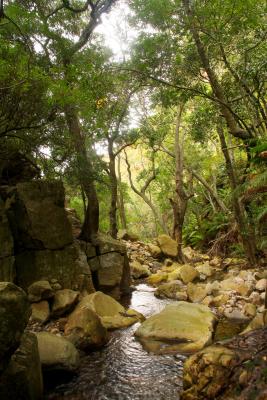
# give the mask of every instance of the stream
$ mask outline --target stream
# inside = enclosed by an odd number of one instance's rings
[[[53,389],[53,392],[47,393],[46,399],[53,400],[148,400],[177,400],[182,387],[182,370],[185,357],[181,355],[156,355],[147,353],[135,338],[134,333],[139,325],[139,322],[130,327],[112,332],[111,337],[107,345],[99,351],[95,351],[85,356],[82,360],[78,375],[66,384],[62,384]],[[159,312],[173,300],[162,300],[155,297],[153,288],[145,284],[139,284],[132,294],[127,306],[140,312],[147,317]]]
[[[140,323],[136,323],[131,327],[111,332],[110,340],[106,346],[82,357],[81,365],[77,374],[71,381],[46,390],[46,400],[53,400],[167,400],[177,400],[182,389],[182,382],[183,364],[186,358],[183,354],[176,354],[156,355],[145,351],[134,335]],[[122,305],[128,308],[132,308],[140,312],[146,317],[158,313],[168,304],[174,301],[169,299],[159,299],[154,296],[155,289],[143,283],[136,286],[136,290],[131,295],[131,299]],[[244,328],[244,324],[236,323],[225,320],[221,320],[217,326],[215,334],[215,340],[221,340],[229,338],[237,334]],[[50,384],[53,379],[53,373],[49,378]]]

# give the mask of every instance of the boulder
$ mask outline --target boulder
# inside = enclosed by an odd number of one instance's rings
[[[253,287],[251,283],[247,282],[246,282],[240,278],[236,278],[232,277],[224,280],[220,282],[220,290],[225,291],[235,291],[239,294],[243,296],[248,296],[252,291]]]
[[[265,291],[267,286],[267,279],[263,279],[265,278],[261,279],[258,281],[257,282],[255,288],[256,290],[261,291]]]
[[[28,297],[30,302],[38,302],[42,300],[46,300],[51,298],[54,296],[54,292],[49,282],[50,281],[42,280],[41,281],[37,281],[32,284],[29,286],[27,291],[28,293]]]
[[[195,279],[199,277],[199,272],[192,266],[188,264],[184,264],[186,265],[182,265],[180,269],[180,279],[186,284],[190,283],[188,282],[193,282]]]
[[[167,273],[168,271],[168,281],[179,280],[181,279],[181,276],[180,271],[182,266],[178,264],[173,264],[173,265],[169,267],[165,267],[162,269],[166,271]]]
[[[181,400],[232,400],[236,399],[248,400],[253,399],[262,400],[266,399],[267,384],[266,382],[267,332],[267,328],[262,328],[243,335],[238,335],[226,341],[222,344],[219,343],[206,348],[194,355],[188,358],[184,365],[184,380],[183,384],[184,390],[181,394]]]
[[[212,306],[218,307],[222,306],[226,304],[230,297],[231,296],[227,293],[229,292],[224,292],[226,293],[222,293],[219,295],[214,297],[211,302]]]
[[[152,256],[152,257],[157,258],[161,257],[162,253],[162,252],[159,246],[149,243],[148,245],[148,249],[149,251]]]
[[[37,322],[44,323],[49,319],[50,315],[50,312],[49,303],[45,300],[38,303],[33,303],[31,304],[31,308],[32,312],[31,317],[32,320]]]
[[[162,252],[165,256],[170,257],[177,257],[178,253],[178,246],[176,241],[174,240],[169,236],[164,234],[165,235],[162,235],[158,236],[157,241]]]
[[[139,262],[135,260],[131,263],[130,264],[131,272],[134,279],[144,278],[150,276],[150,270],[148,266],[147,265],[143,265]]]
[[[80,249],[78,243],[76,243],[59,250],[50,250],[26,251],[16,256],[17,282],[22,288],[27,289],[33,282],[41,280],[45,277],[51,281],[52,279],[56,279],[63,288],[69,288],[74,290],[78,290],[82,293],[86,294],[94,292],[90,268],[87,262],[86,255]]]
[[[84,306],[82,307],[77,307],[70,315],[67,320],[65,327],[64,332],[67,338],[77,347],[84,350],[97,347],[102,346],[107,342],[107,332],[101,323],[100,319],[96,313],[90,309]]]
[[[38,342],[38,346],[42,368],[45,369],[55,370],[74,371],[78,368],[79,364],[79,354],[75,347],[71,342],[64,338],[53,334],[48,332],[38,332],[36,334]]]
[[[160,284],[162,282],[167,281],[168,277],[168,273],[167,272],[163,272],[159,271],[157,273],[153,274],[150,275],[146,280],[146,282],[154,286]]]
[[[190,282],[187,286],[187,291],[188,299],[193,303],[200,303],[205,298],[207,294],[206,289],[206,285],[200,284],[194,284]]]
[[[126,241],[130,241],[134,242],[139,240],[139,237],[135,234],[131,232],[129,232],[126,230],[119,230],[117,235],[118,239],[124,240]]]
[[[16,351],[12,356],[10,362],[0,378],[0,399],[17,400],[42,400],[43,388],[41,366],[36,335],[32,333],[24,333],[21,339],[20,345]]]
[[[229,319],[236,320],[244,321],[249,320],[248,316],[244,314],[245,313],[238,308],[225,308],[224,312],[224,316]]]
[[[30,304],[26,294],[23,290],[12,283],[8,282],[0,282],[0,373],[6,366],[11,356],[19,346],[21,337],[28,322],[30,315]]]
[[[20,250],[31,249],[49,249],[51,250],[60,249],[72,243],[73,239],[71,227],[64,208],[64,203],[65,197],[63,184],[59,181],[51,181],[40,180],[36,181],[19,183],[7,192],[11,205],[8,211],[8,216],[16,245]]]
[[[101,321],[102,325],[108,329],[114,329],[129,326],[143,318],[139,313],[133,310],[128,310],[128,313],[123,306],[111,297],[99,291],[94,293],[83,298],[77,307],[78,309],[87,308],[96,313],[99,317]]]
[[[188,358],[184,365],[184,372],[183,377],[184,387],[184,391],[181,398],[184,400],[200,400],[215,399],[223,386],[227,384],[227,380],[229,377],[232,365],[238,362],[238,357],[234,350],[232,350],[220,345],[210,346],[203,350]]]
[[[216,318],[209,308],[203,305],[184,302],[179,302],[166,306],[164,310],[159,313],[154,315],[141,324],[141,325],[134,334],[140,339],[142,344],[149,350],[163,353],[169,350],[176,350],[180,352],[192,352],[200,350],[205,346],[211,343],[213,330],[216,320]]]
[[[55,294],[53,301],[52,308],[52,313],[53,317],[59,317],[71,311],[75,306],[78,301],[80,293],[78,291],[74,291],[70,289],[64,289],[62,290],[58,290]]]
[[[173,280],[175,281],[168,282],[160,285],[154,293],[156,297],[163,298],[169,298],[173,299],[186,301],[187,299],[187,294],[186,292],[183,288],[183,284],[182,282],[178,280]]]
[[[204,276],[209,277],[213,275],[215,271],[214,268],[213,268],[207,263],[199,265],[196,266],[196,270],[201,274],[206,275]]]
[[[104,254],[99,257],[100,264],[100,268],[98,271],[98,279],[100,287],[110,287],[119,286],[121,281],[123,272],[124,264],[124,256],[119,253],[114,252]]]

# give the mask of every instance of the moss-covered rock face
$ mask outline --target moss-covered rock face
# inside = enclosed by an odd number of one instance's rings
[[[192,352],[200,350],[206,345],[210,344],[212,337],[213,328],[216,322],[216,318],[209,308],[203,305],[188,303],[182,301],[166,306],[164,310],[158,314],[154,315],[141,324],[135,334],[139,338],[147,350],[163,353],[173,350],[184,352]]]
[[[15,260],[13,256],[14,252],[14,246],[13,239],[5,209],[3,200],[0,197],[0,281],[13,281],[15,274],[14,262]]]
[[[0,282],[0,372],[5,368],[11,356],[19,345],[21,337],[29,319],[31,313],[30,308],[30,304],[26,294],[23,290],[12,283],[8,282]]]
[[[9,191],[8,195],[11,200],[11,205],[8,212],[10,222],[17,248],[21,250],[30,249],[57,249],[65,247],[73,242],[72,230],[64,208],[64,197],[65,199],[63,184],[58,181],[33,181],[18,184]]]
[[[40,332],[36,334],[38,342],[38,346],[40,357],[41,364],[44,369],[52,369],[59,370],[74,371],[78,368],[79,364],[79,354],[75,347],[71,342],[64,338],[60,337],[48,332]]]
[[[43,388],[41,366],[38,348],[37,339],[35,335],[31,333],[24,333],[21,339],[21,344],[13,355],[6,369],[0,378],[0,399],[17,400],[19,399],[24,400],[38,400],[42,399]]]
[[[17,279],[20,286],[26,289],[34,282],[45,279],[56,279],[63,288],[67,288],[76,289],[83,293],[90,293],[94,291],[94,289],[91,277],[91,272],[85,254],[80,250],[78,245],[74,244],[60,250],[50,250],[28,251],[19,254],[16,258]]]

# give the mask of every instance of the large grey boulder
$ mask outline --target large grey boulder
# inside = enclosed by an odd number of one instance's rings
[[[63,288],[68,288],[78,290],[82,293],[85,292],[85,294],[93,292],[94,288],[92,281],[90,268],[87,262],[86,256],[80,249],[76,243],[59,250],[46,250],[26,251],[16,256],[17,281],[20,286],[26,289],[34,282],[45,278],[51,280],[55,278]]]
[[[12,283],[8,282],[0,282],[0,372],[5,368],[11,356],[19,346],[21,337],[28,322],[31,313],[30,308],[30,304],[26,294],[23,290]]]
[[[79,354],[75,347],[71,342],[64,338],[53,334],[48,332],[40,332],[36,334],[38,342],[38,346],[42,368],[46,369],[55,370],[75,371],[79,365]]]
[[[203,305],[189,303],[182,301],[167,306],[159,313],[152,316],[142,323],[135,333],[138,338],[140,338],[141,342],[149,351],[153,351],[161,353],[171,350],[175,350],[183,352],[194,352],[199,350],[211,343],[213,330],[216,320],[215,315],[211,312],[209,308]]]
[[[21,344],[13,355],[6,369],[0,377],[0,398],[8,400],[37,400],[42,399],[43,386],[42,377],[41,366],[38,348],[36,336],[31,333],[24,333],[21,339]]]
[[[63,184],[59,181],[51,181],[39,180],[37,181],[19,183],[8,191],[8,197],[11,205],[8,211],[8,215],[11,226],[17,247],[22,250],[27,249],[48,249],[52,250],[62,248],[72,243],[73,239],[71,227],[64,208],[64,201],[65,197]]]

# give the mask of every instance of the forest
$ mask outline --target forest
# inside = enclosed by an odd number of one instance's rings
[[[0,247],[0,306],[2,291],[10,290],[1,282],[12,282],[27,292],[32,306],[32,319],[35,305],[45,301],[49,316],[35,320],[43,323],[66,318],[66,314],[81,307],[83,294],[91,296],[94,291],[119,300],[121,294],[132,291],[131,278],[136,286],[147,284],[156,289],[155,296],[216,308],[227,319],[227,301],[231,310],[240,302],[239,310],[232,319],[241,324],[260,314],[263,321],[256,332],[258,345],[266,341],[267,267],[267,60],[266,1],[259,0],[0,0]],[[209,391],[195,386],[195,370],[187,360],[183,399],[250,399],[252,380],[246,376],[250,389],[238,397],[217,397],[216,384],[209,383]],[[92,391],[92,400],[179,399],[180,389],[151,396],[138,393],[103,395]],[[68,307],[54,311],[57,291],[79,291],[79,304],[74,294]],[[0,309],[0,398],[2,386],[9,387],[1,374],[7,365],[4,354],[13,354],[1,342],[1,323],[4,317]],[[65,327],[65,334],[82,352],[86,346],[74,335],[71,321]],[[257,399],[262,400],[267,396],[266,374],[262,378],[258,372]],[[263,357],[255,364],[266,370],[264,359],[267,348],[255,349],[249,335],[247,347]],[[49,393],[47,398],[84,399],[88,397],[73,397],[71,391]],[[108,342],[100,327],[96,328],[96,348]],[[102,318],[106,330],[129,326]],[[126,317],[142,321],[138,307],[138,311],[119,311]],[[44,329],[28,323],[27,317],[20,330],[38,331]],[[244,386],[244,370],[232,373],[239,375],[239,392]],[[41,394],[32,395],[28,393],[20,400],[38,400]],[[134,335],[146,335],[149,328],[137,329]],[[29,289],[37,282],[48,282],[39,289]],[[208,291],[207,286],[219,281],[219,286]],[[47,330],[61,329],[53,321]],[[239,346],[239,339],[234,338],[233,348]],[[187,278],[183,278],[182,270],[185,266]],[[229,358],[230,345],[224,356]],[[84,255],[86,266],[80,261]],[[19,343],[10,347],[15,351]],[[231,284],[222,286],[227,279]],[[239,354],[243,362],[249,361]]]

